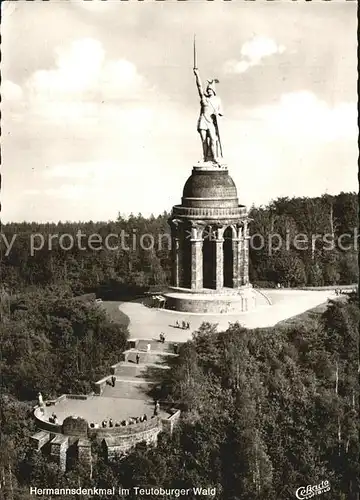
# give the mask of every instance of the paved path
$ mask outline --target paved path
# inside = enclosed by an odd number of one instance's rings
[[[167,341],[184,342],[192,337],[192,332],[198,329],[204,321],[218,324],[220,329],[226,329],[230,323],[238,322],[247,328],[270,327],[279,322],[302,313],[323,303],[336,297],[334,290],[311,291],[297,290],[262,290],[272,300],[272,305],[264,305],[250,312],[234,314],[206,314],[182,313],[161,309],[150,308],[143,305],[141,300],[119,303],[120,310],[130,318],[129,328],[130,338],[152,339],[157,340],[161,332],[165,334]],[[175,321],[190,321],[191,330],[183,330],[175,327]]]

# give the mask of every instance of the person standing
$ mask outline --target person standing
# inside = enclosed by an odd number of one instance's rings
[[[154,416],[158,416],[160,410],[160,406],[158,401],[155,401],[154,412]]]
[[[38,394],[38,403],[40,407],[44,406],[43,396],[42,395],[40,391]]]
[[[138,352],[136,355],[136,364],[138,365],[140,360],[140,356]]]

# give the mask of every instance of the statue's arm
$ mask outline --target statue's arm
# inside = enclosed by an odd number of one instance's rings
[[[197,68],[194,68],[194,73],[196,81],[196,86],[197,84],[198,91],[200,98],[202,98],[204,97],[204,93],[200,77],[199,72]]]

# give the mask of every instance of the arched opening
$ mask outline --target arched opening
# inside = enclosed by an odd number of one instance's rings
[[[233,234],[232,229],[233,228],[229,227],[224,231],[223,236],[224,241],[223,244],[223,277],[224,287],[233,288],[233,257],[234,259],[233,252]]]
[[[214,237],[210,226],[205,226],[203,233],[203,287],[205,288],[216,289],[216,245]]]

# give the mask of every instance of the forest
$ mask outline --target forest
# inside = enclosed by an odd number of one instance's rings
[[[330,499],[355,500],[359,491],[358,392],[358,326],[360,317],[356,294],[332,302],[323,313],[306,313],[297,321],[263,329],[247,330],[236,323],[229,326],[228,331],[218,331],[216,325],[204,323],[191,340],[181,346],[179,355],[162,381],[162,398],[181,406],[183,418],[172,437],[160,436],[157,449],[141,444],[127,458],[108,464],[100,446],[93,444],[94,465],[92,479],[79,465],[66,473],[61,473],[56,465],[30,448],[29,437],[35,428],[30,413],[32,396],[39,388],[47,394],[69,388],[75,391],[86,390],[88,381],[94,373],[98,376],[104,363],[111,363],[119,346],[118,338],[126,340],[126,332],[117,325],[108,324],[95,305],[82,305],[66,297],[56,297],[50,294],[43,300],[34,296],[25,298],[34,309],[28,321],[18,309],[0,327],[5,339],[2,367],[5,388],[1,397],[2,425],[2,444],[0,452],[1,493],[6,500],[30,500],[29,487],[73,487],[130,488],[134,486],[171,488],[216,487],[216,500],[289,500],[299,486],[329,481],[331,489]],[[112,500],[156,498],[142,495],[115,495],[101,498]],[[74,500],[81,497],[68,495],[55,497],[62,500]],[[55,370],[48,370],[51,362]]]
[[[74,296],[69,287],[65,285],[61,287],[45,287],[10,296],[3,291],[0,300],[2,314],[0,326],[1,350],[1,393],[0,398],[1,424],[0,471],[0,498],[6,500],[25,499],[31,482],[26,484],[26,488],[21,488],[26,468],[25,458],[30,451],[30,437],[36,430],[32,416],[32,409],[37,402],[37,395],[40,391],[46,399],[52,399],[64,393],[87,394],[93,389],[93,382],[108,374],[110,366],[118,361],[125,348],[128,337],[127,327],[110,321],[103,308],[99,307],[94,301],[82,300]]]
[[[119,217],[115,222],[60,223],[56,224],[14,223],[2,225],[0,313],[1,357],[1,401],[0,498],[6,500],[30,500],[29,486],[48,487],[77,486],[120,487],[144,486],[217,488],[216,500],[287,500],[294,497],[297,487],[328,480],[331,486],[330,499],[358,499],[359,453],[357,413],[358,409],[358,328],[360,317],[357,296],[341,297],[322,312],[307,313],[294,321],[263,329],[247,330],[235,323],[225,331],[218,331],[217,326],[205,323],[181,349],[161,385],[162,398],[181,406],[183,418],[172,438],[161,436],[157,449],[140,445],[125,459],[110,465],[106,461],[101,448],[94,443],[94,467],[92,480],[79,466],[63,474],[46,458],[32,450],[29,438],[35,431],[31,413],[38,390],[50,398],[63,392],[84,393],[91,391],[91,383],[108,373],[109,366],[118,360],[125,347],[128,334],[126,326],[113,322],[94,301],[82,300],[81,294],[92,293],[104,298],[125,300],[150,288],[166,286],[169,282],[171,261],[168,248],[146,250],[140,247],[112,250],[74,247],[65,252],[55,241],[51,250],[45,246],[31,255],[29,244],[32,233],[43,234],[46,241],[51,234],[76,234],[79,230],[88,235],[117,233],[162,235],[169,232],[167,221],[168,215]],[[357,248],[358,200],[354,192],[315,198],[278,199],[265,207],[250,208],[251,235],[268,241],[274,233],[293,242],[295,234],[329,234],[335,243],[330,251],[320,238],[306,250],[300,250],[290,243],[288,248],[250,250],[250,280],[256,286],[274,286],[278,283],[287,287],[352,284],[358,280]],[[116,495],[103,500],[144,499],[149,497]],[[76,500],[69,495],[58,500]],[[14,240],[11,250],[4,244]]]

